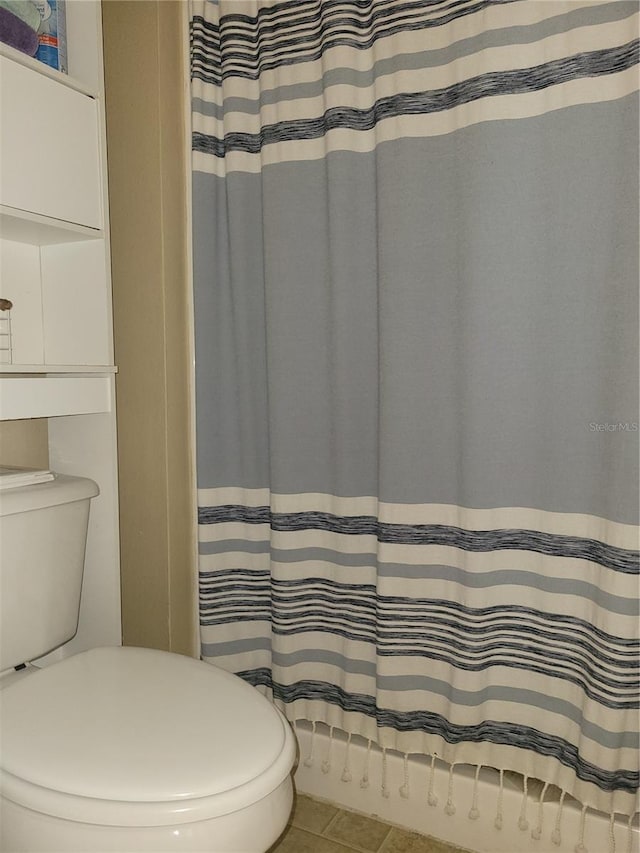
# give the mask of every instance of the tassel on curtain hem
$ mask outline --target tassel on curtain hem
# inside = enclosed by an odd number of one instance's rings
[[[465,766],[460,762],[446,763],[436,752],[426,756],[404,753],[380,746],[371,739],[330,726],[321,721],[297,720],[294,724],[294,728],[310,724],[310,744],[307,753],[299,757],[303,767],[313,768],[318,734],[325,734],[327,742],[321,768],[322,774],[329,774],[332,768],[338,740],[345,745],[340,780],[348,784],[354,777],[354,745],[359,743],[364,754],[359,784],[360,789],[370,788],[372,763],[377,758],[380,763],[380,781],[379,796],[388,801],[394,793],[390,783],[389,756],[394,755],[402,760],[402,784],[398,786],[397,794],[402,799],[422,798],[433,809],[441,807],[447,816],[455,816],[464,805],[456,794],[456,769]],[[573,801],[580,809],[579,826],[573,853],[605,853],[588,847],[587,820],[590,808],[588,804],[581,804],[567,792],[550,783],[509,771],[509,781],[512,785],[517,778],[522,787],[521,802],[516,825],[521,832],[529,831],[528,806],[530,801],[535,804],[535,820],[529,836],[536,842],[545,837],[545,807],[557,802],[553,828],[548,837],[557,848],[562,845],[563,820],[567,800]],[[482,770],[486,775],[497,773],[494,826],[500,832],[505,825],[504,799],[507,769],[479,765],[470,765],[473,769],[473,785],[467,818],[471,821],[481,818],[480,786]],[[608,853],[631,853],[634,849],[634,819],[639,812],[628,815],[617,813],[608,814]],[[422,794],[411,790],[410,765],[426,765],[427,783]],[[446,789],[439,795],[435,769],[444,765],[448,768]],[[622,848],[616,844],[615,827],[625,823],[626,845]],[[591,808],[593,816],[601,813]]]
[[[372,737],[378,746],[413,755],[435,754],[449,765],[453,763],[502,767],[506,771],[540,779],[548,779],[580,802],[599,812],[627,815],[636,808],[638,793],[638,771],[625,763],[633,759],[622,755],[625,765],[602,767],[588,760],[584,753],[560,734],[550,734],[543,729],[502,721],[486,720],[472,726],[451,722],[445,715],[432,711],[393,712],[386,708],[378,708],[371,697],[349,692],[323,681],[301,681],[289,686],[274,680],[271,671],[261,667],[251,670],[235,670],[237,674],[277,703],[288,719],[314,719],[364,737]],[[321,710],[318,702],[328,706]]]

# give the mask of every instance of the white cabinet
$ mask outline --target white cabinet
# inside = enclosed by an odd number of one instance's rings
[[[11,300],[11,364],[0,364],[0,420],[48,417],[50,467],[59,472],[93,477],[100,489],[100,496],[92,501],[79,632],[56,656],[103,644],[120,644],[117,473],[113,351],[101,27],[100,0],[66,0],[69,75],[61,74],[7,47],[0,45],[0,297]]]
[[[5,206],[99,229],[102,225],[99,130],[96,99],[42,75],[38,70],[26,67],[11,59],[0,57],[0,103],[2,107],[2,120],[0,124],[0,204]]]

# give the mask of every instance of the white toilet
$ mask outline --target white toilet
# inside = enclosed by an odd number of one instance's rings
[[[28,663],[71,639],[77,627],[89,506],[98,489],[91,480],[56,475],[48,481],[1,487],[13,478],[0,475],[0,850],[10,853],[21,851],[61,851],[65,853],[195,851],[206,853],[264,853],[283,831],[293,803],[291,772],[295,757],[295,740],[288,724],[278,710],[240,678],[191,658],[148,649],[112,647],[89,650],[40,669]]]

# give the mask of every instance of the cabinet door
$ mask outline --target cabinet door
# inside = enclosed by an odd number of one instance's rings
[[[97,228],[101,227],[100,153],[96,100],[4,57],[0,57],[0,204],[50,217]]]

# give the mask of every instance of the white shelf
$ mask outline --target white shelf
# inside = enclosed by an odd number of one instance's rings
[[[4,56],[19,64],[31,69],[69,88],[91,97],[96,97],[98,93],[74,77],[59,71],[3,43],[0,43],[0,56]]]
[[[100,413],[112,411],[111,377],[101,376],[82,377],[68,376],[24,377],[17,375],[5,375],[0,377],[0,419],[5,420]]]
[[[2,364],[0,367],[0,375],[5,374],[17,374],[21,375],[44,374],[50,375],[69,374],[76,374],[80,375],[89,374],[94,374],[98,375],[107,374],[113,374],[117,373],[118,367],[111,365],[61,365],[27,364]]]
[[[5,205],[0,205],[0,239],[4,239],[39,246],[98,239],[104,236],[102,230],[74,223],[56,219]]]

